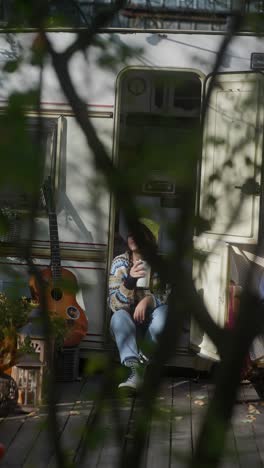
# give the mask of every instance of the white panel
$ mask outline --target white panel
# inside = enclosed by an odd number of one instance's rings
[[[61,171],[63,163],[63,161],[65,158],[65,154],[67,150],[67,121],[66,117],[61,115],[58,119],[57,133],[56,144],[56,157],[55,166],[53,170],[55,170],[55,174],[54,183],[57,197],[58,199],[58,192],[60,187],[61,181],[60,182],[61,175]]]
[[[60,179],[60,169],[61,161],[65,159],[66,147],[66,143],[65,139],[66,135],[66,117],[53,115],[47,113],[47,115],[43,114],[41,117],[43,121],[42,123],[45,130],[43,135],[46,148],[45,165],[44,173],[42,178],[43,182],[47,176],[51,176],[52,185],[54,181],[55,188],[54,199],[56,198],[59,187]],[[33,242],[33,246],[36,246],[36,241],[40,240],[41,242],[49,240],[49,227],[44,205],[40,203],[39,217],[35,217],[35,228]],[[24,240],[28,240],[30,236],[28,218],[20,215],[20,208],[18,204],[17,226],[14,218],[13,225],[14,234],[18,236],[17,228],[19,231],[19,237]],[[38,129],[37,114],[28,115],[28,130],[36,137]],[[21,212],[26,212],[30,209],[29,205],[21,208]],[[6,238],[5,240],[15,240]]]
[[[221,239],[243,243],[256,243],[258,235],[259,205],[260,195],[247,195],[243,197],[241,188],[249,177],[260,185],[263,139],[263,108],[261,104],[263,100],[263,75],[252,73],[218,74],[207,114],[204,138],[201,181],[201,197],[200,202],[201,214],[211,222],[211,229],[207,233],[225,236]],[[215,197],[217,206],[208,205],[208,197]]]
[[[224,327],[227,313],[227,289],[228,267],[228,245],[222,242],[215,243],[213,239],[209,239],[205,238],[194,238],[194,248],[197,254],[207,256],[205,262],[201,263],[194,259],[193,272],[194,279],[197,290],[202,296],[205,304],[212,318],[219,326]],[[197,350],[199,355],[209,359],[220,360],[215,346],[209,338],[199,327],[196,322],[192,319],[190,340],[193,347]]]
[[[67,137],[66,154],[61,169],[60,190],[58,208],[58,219],[59,235],[60,241],[92,244],[101,243],[107,244],[108,232],[110,195],[106,190],[103,180],[94,167],[94,157],[92,151],[88,146],[84,135],[74,117],[67,117]],[[91,121],[111,158],[113,119],[101,118],[92,118]]]
[[[56,203],[59,237],[60,242],[71,243],[71,249],[75,243],[77,248],[95,247],[99,244],[108,244],[108,232],[110,196],[101,177],[95,169],[93,154],[88,145],[85,137],[75,118],[70,116],[61,116],[58,120],[58,128],[56,146],[56,170],[55,174],[56,196]],[[112,147],[113,119],[99,117],[90,119],[111,158]],[[49,241],[49,224],[46,215],[36,218],[35,241]],[[23,237],[27,236],[26,232]]]

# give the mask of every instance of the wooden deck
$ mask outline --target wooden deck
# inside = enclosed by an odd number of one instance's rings
[[[192,453],[200,424],[213,388],[212,384],[202,379],[197,382],[189,378],[165,378],[157,400],[157,408],[159,408],[159,419],[153,418],[148,436],[142,468],[183,468],[187,466],[186,457]],[[137,407],[137,399],[124,399],[121,408],[121,437],[118,443],[115,436],[111,404],[104,410],[100,443],[92,452],[84,450],[83,432],[94,411],[94,405],[91,393],[96,387],[96,382],[82,380],[74,382],[59,384],[57,390],[61,396],[58,405],[59,434],[61,443],[69,461],[76,467],[117,468],[120,448],[125,451],[133,438],[133,416]],[[0,463],[0,467],[27,468],[57,467],[53,450],[49,442],[46,421],[45,407],[33,414],[12,414],[0,420],[0,440],[6,447],[6,454]],[[251,384],[242,384],[228,436],[226,453],[220,468],[256,468],[264,466],[264,403],[260,401]]]

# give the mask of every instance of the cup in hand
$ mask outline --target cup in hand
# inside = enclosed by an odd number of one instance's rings
[[[137,287],[140,288],[146,289],[149,288],[150,280],[150,276],[151,270],[150,266],[146,261],[142,260],[141,259],[141,263],[144,269],[145,273],[144,277],[138,278],[137,283]]]

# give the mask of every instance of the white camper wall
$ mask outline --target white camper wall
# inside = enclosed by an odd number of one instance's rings
[[[126,66],[134,66],[168,68],[179,68],[194,69],[206,75],[212,72],[219,48],[224,36],[215,34],[185,34],[178,31],[164,34],[143,32],[137,33],[131,32],[124,34],[120,33],[99,35],[100,39],[107,45],[107,51],[115,53],[115,49],[111,41],[111,37],[115,36],[115,41],[123,45],[128,46],[135,50],[135,54],[124,63],[117,65],[115,71],[100,67],[100,51],[92,46],[89,50],[89,62],[86,63],[84,57],[79,53],[74,56],[71,61],[71,72],[77,86],[79,95],[90,105],[114,105],[116,77]],[[229,47],[222,64],[220,70],[225,72],[250,70],[250,57],[252,52],[262,51],[262,39],[246,35],[235,37]],[[61,91],[53,78],[52,85],[44,91],[43,100],[47,101],[61,99]],[[51,33],[50,36],[57,45],[60,40],[60,49],[63,50],[63,43],[68,44],[71,33]]]
[[[89,333],[102,338],[105,324],[104,299],[105,278],[104,274],[105,262],[92,264],[87,257],[93,249],[102,254],[101,258],[105,259],[105,253],[108,243],[108,227],[110,208],[109,194],[100,191],[99,201],[100,217],[95,214],[93,201],[98,199],[98,187],[94,182],[93,156],[91,150],[87,144],[81,131],[71,115],[65,98],[51,65],[47,63],[44,68],[42,102],[43,110],[53,109],[58,117],[63,115],[66,120],[65,146],[62,150],[58,178],[58,214],[59,234],[63,251],[64,262],[69,262],[69,255],[77,256],[74,265],[82,271],[80,282],[91,281],[99,295],[88,295],[86,305],[89,323]],[[115,91],[118,74],[127,66],[155,69],[164,68],[172,70],[181,68],[197,71],[200,76],[206,76],[212,71],[223,36],[215,34],[184,34],[170,31],[163,34],[149,32],[118,34],[100,34],[100,38],[107,46],[107,50],[115,52],[114,46],[111,42],[111,38],[115,38],[116,43],[137,49],[135,54],[124,63],[120,63],[114,71],[101,67],[99,61],[101,49],[93,47],[89,50],[89,62],[85,61],[83,54],[77,53],[71,58],[70,69],[78,93],[87,104],[87,109],[93,117],[92,121],[105,143],[110,157],[112,152],[114,122],[113,115],[115,103]],[[250,71],[250,53],[262,51],[262,40],[247,35],[234,38],[226,53],[220,71],[229,72]],[[12,90],[22,90],[35,88],[38,78],[38,73],[30,63],[30,56],[26,52],[23,64],[18,71],[10,75],[2,71],[0,76],[1,82],[0,97],[4,106]],[[13,34],[13,50],[4,35],[0,36],[0,67],[4,66],[6,60],[10,58],[19,44],[27,50],[36,35],[31,33]],[[47,263],[49,262],[48,241],[48,223],[44,217],[40,217],[36,235]],[[49,36],[58,51],[62,51],[76,38],[76,34],[53,32]],[[215,273],[214,289],[217,296],[219,287],[227,280],[227,275],[220,280]],[[217,308],[216,320],[223,325],[223,317]],[[196,344],[206,350],[206,338]],[[205,294],[211,294],[210,286],[206,282]],[[100,272],[89,270],[91,266],[100,269]],[[91,186],[91,182],[95,185],[92,192],[87,191]],[[82,255],[84,262],[77,263]],[[102,116],[108,113],[109,118]]]
[[[81,53],[76,53],[72,58],[70,65],[70,71],[76,84],[79,95],[90,105],[114,106],[116,76],[125,66],[140,66],[170,68],[178,67],[198,70],[206,75],[212,71],[223,36],[218,34],[205,34],[199,33],[185,34],[179,31],[170,31],[165,34],[142,32],[144,33],[136,33],[132,31],[125,34],[120,33],[110,34],[99,34],[101,40],[107,44],[107,49],[114,52],[114,48],[111,44],[111,37],[115,36],[115,41],[135,49],[135,55],[116,67],[115,71],[102,68],[98,60],[100,54],[98,48],[93,47],[89,48],[89,62],[87,63]],[[246,35],[241,35],[234,38],[227,51],[220,69],[225,72],[250,70],[250,57],[252,52],[262,52],[262,38]],[[29,89],[37,84],[38,74],[35,68],[30,63],[30,58],[28,51],[22,66],[18,71],[12,74],[1,73],[1,82],[0,99],[5,100],[13,89],[18,90]],[[44,72],[44,88],[42,96],[43,102],[54,102],[61,103],[66,101],[52,67],[47,62]],[[35,34],[29,33],[12,34],[14,46],[12,50],[3,33],[0,38],[0,61],[1,67],[14,53],[14,47],[24,47],[26,51],[34,39]],[[63,51],[76,37],[76,33],[53,32],[48,35],[58,50]],[[8,80],[3,80],[4,76],[8,76]]]

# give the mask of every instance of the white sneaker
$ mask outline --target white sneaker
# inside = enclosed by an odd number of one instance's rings
[[[125,366],[130,368],[130,374],[127,379],[127,380],[119,384],[118,388],[121,389],[128,389],[136,391],[139,390],[142,385],[143,381],[143,378],[141,370],[139,361],[135,359],[133,359],[125,361]]]

